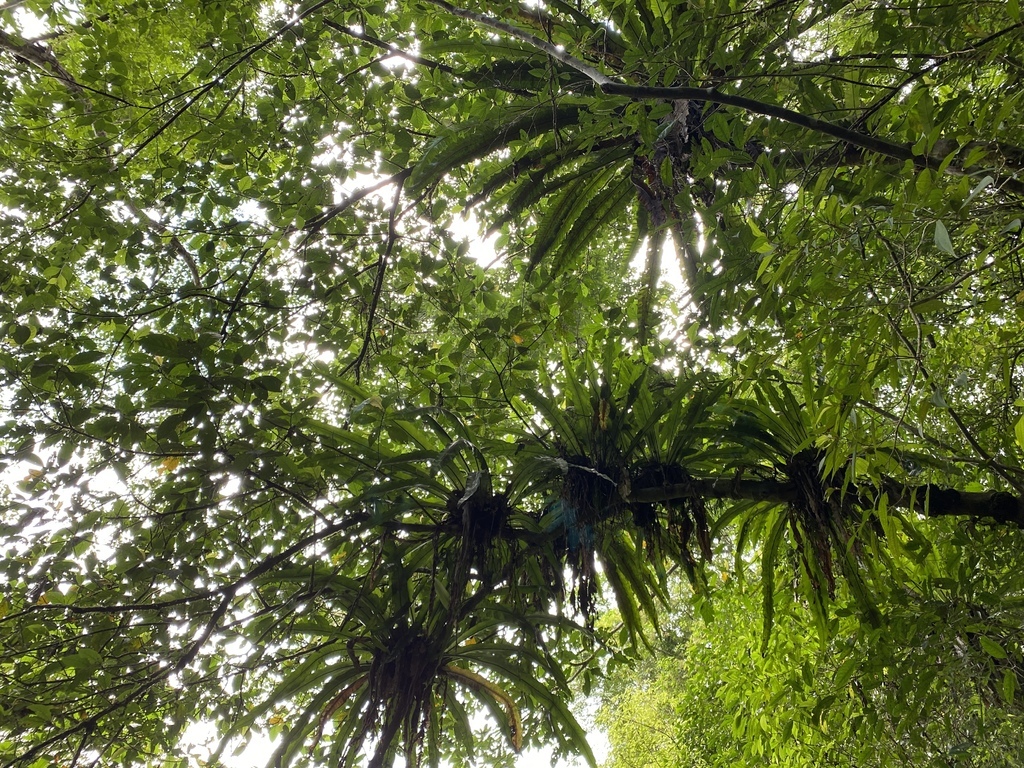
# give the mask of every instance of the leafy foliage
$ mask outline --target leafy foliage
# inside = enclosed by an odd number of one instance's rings
[[[574,685],[588,692],[611,666],[658,642],[674,568],[684,569],[706,618],[719,598],[718,558],[731,555],[737,577],[759,562],[759,652],[782,648],[756,672],[795,668],[846,680],[807,722],[848,716],[845,684],[865,686],[901,740],[925,709],[957,704],[929,684],[888,698],[892,669],[939,669],[935,648],[969,646],[949,679],[979,678],[971,698],[980,722],[999,696],[1013,717],[1020,698],[1020,527],[1024,526],[1021,207],[1019,4],[689,2],[484,3],[465,9],[440,0],[395,3],[83,2],[72,6],[23,0],[0,9],[0,149],[0,324],[3,576],[0,588],[0,756],[13,765],[183,762],[182,731],[199,720],[218,727],[216,756],[272,732],[275,764],[485,761],[500,765],[523,746],[549,742],[594,761],[567,701]],[[467,213],[495,234],[495,255],[451,232]],[[824,667],[785,645],[811,625],[828,653]],[[677,260],[681,291],[662,279],[663,259]],[[728,701],[740,737],[759,726]],[[893,661],[870,668],[867,653]]]
[[[710,625],[685,612],[676,613],[656,653],[633,666],[616,668],[604,684],[598,722],[606,728],[611,746],[608,765],[695,766],[778,765],[809,766],[845,765],[886,766],[952,765],[1011,766],[1019,760],[1020,700],[1003,689],[1003,680],[1018,679],[1019,663],[981,637],[984,610],[961,595],[938,591],[925,600],[894,601],[884,632],[864,631],[851,604],[837,609],[828,641],[822,643],[803,606],[787,600],[781,605],[769,648],[760,652],[758,589],[731,578],[716,591],[716,618]],[[1005,613],[1002,619],[1020,622]]]

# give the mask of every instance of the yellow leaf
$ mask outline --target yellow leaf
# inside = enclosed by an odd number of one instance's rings
[[[327,706],[322,713],[319,719],[315,735],[311,746],[315,747],[321,738],[326,724],[335,714],[348,700],[352,694],[364,686],[368,680],[368,675],[363,675],[354,682],[341,691]]]
[[[472,671],[452,665],[448,665],[443,669],[449,676],[464,684],[478,694],[488,695],[505,709],[508,718],[509,736],[514,751],[518,753],[522,750],[523,731],[520,713],[513,699],[504,690]]]
[[[511,338],[514,343],[518,345],[523,345],[524,341],[523,337],[522,337],[517,334],[511,334]]]
[[[159,472],[162,474],[166,474],[174,471],[180,465],[180,458],[171,456],[166,458],[161,462]]]
[[[268,724],[272,726],[280,724],[284,722],[284,718],[278,715],[274,715],[268,719]]]

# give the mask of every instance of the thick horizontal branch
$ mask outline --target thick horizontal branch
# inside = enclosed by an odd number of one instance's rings
[[[931,484],[922,486],[908,487],[890,481],[884,488],[888,495],[890,505],[912,509],[929,517],[956,516],[977,519],[990,519],[1002,524],[1013,524],[1024,529],[1024,499],[1004,491],[966,492]]]
[[[829,122],[814,118],[784,107],[732,94],[723,93],[714,88],[682,87],[653,87],[629,85],[609,80],[600,84],[602,91],[610,95],[619,95],[637,99],[692,100],[738,107],[748,112],[778,119],[823,134],[868,151],[902,161],[910,161],[921,167],[938,168],[942,159],[915,155],[911,147],[885,140]]]
[[[1024,499],[1003,491],[968,492],[934,485],[907,486],[888,480],[881,489],[887,494],[889,506],[909,509],[929,517],[955,516],[1015,525],[1024,529]],[[633,502],[652,503],[694,498],[748,500],[784,504],[793,503],[800,498],[798,487],[788,481],[721,478],[695,478],[688,483],[633,489],[628,500]],[[854,495],[868,503],[877,495],[878,489],[866,486]]]

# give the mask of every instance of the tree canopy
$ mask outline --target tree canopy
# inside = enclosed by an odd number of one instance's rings
[[[719,597],[754,633],[700,629],[733,670],[791,670],[809,717],[763,741],[765,710],[727,706],[706,737],[779,749],[822,723],[897,722],[893,738],[942,763],[962,743],[923,727],[924,747],[907,735],[930,708],[958,705],[1012,733],[1024,684],[1022,531],[1024,523],[1024,321],[1022,20],[1018,1],[549,0],[545,2],[144,0],[14,1],[0,5],[0,332],[1,398],[0,757],[11,766],[185,764],[180,735],[192,722],[214,723],[221,738],[213,762],[265,731],[277,737],[268,765],[506,762],[525,745],[545,743],[594,761],[567,701],[656,639],[684,575],[697,613],[711,620]],[[494,236],[495,254],[451,231],[469,213]],[[739,598],[723,586],[723,573],[749,585]],[[668,261],[678,262],[681,289],[661,276]]]

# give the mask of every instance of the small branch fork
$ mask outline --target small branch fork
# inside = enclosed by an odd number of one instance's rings
[[[457,74],[454,69],[440,62],[425,58],[418,55],[412,54],[367,33],[325,18],[322,22],[325,27],[370,44],[395,56],[406,60],[414,64],[424,66],[432,70],[438,70],[450,74]]]
[[[327,223],[350,208],[354,204],[371,194],[393,184],[398,184],[400,188],[412,172],[411,167],[354,191],[338,203],[307,220],[301,228],[308,233],[299,247],[306,244],[309,240],[320,232]]]
[[[128,154],[121,166],[127,165],[154,141],[194,104],[223,82],[231,73],[250,60],[254,55],[272,44],[311,15],[332,4],[335,0],[319,0],[297,14],[262,41],[248,48],[233,62],[215,77],[201,87],[191,96],[162,124]]]

